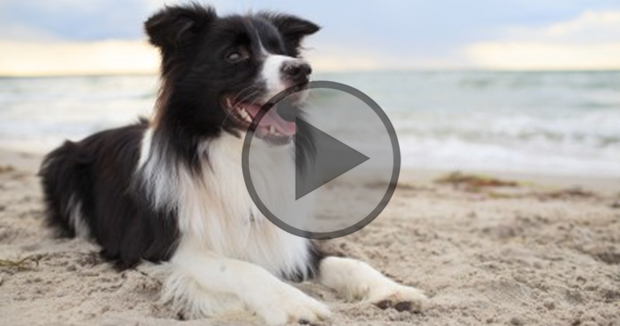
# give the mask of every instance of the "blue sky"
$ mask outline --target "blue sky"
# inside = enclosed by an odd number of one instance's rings
[[[221,14],[263,9],[293,13],[311,19],[325,28],[306,43],[327,66],[339,66],[338,58],[348,57],[341,63],[346,68],[348,62],[353,62],[351,69],[358,68],[493,68],[492,64],[485,66],[486,61],[493,62],[503,51],[521,53],[536,65],[536,54],[546,49],[550,55],[572,49],[575,53],[575,58],[566,57],[567,65],[588,53],[616,51],[620,43],[620,34],[615,34],[620,24],[620,0],[464,0],[356,1],[349,0],[329,1],[259,1],[230,0],[203,2],[214,5]],[[178,1],[143,0],[0,0],[0,42],[11,44],[14,51],[20,50],[19,44],[48,44],[55,43],[77,46],[111,40],[130,42],[143,40],[142,23],[151,13],[164,4],[172,4]],[[610,55],[599,59],[601,65],[616,63]],[[545,48],[548,44],[556,45],[554,49]]]

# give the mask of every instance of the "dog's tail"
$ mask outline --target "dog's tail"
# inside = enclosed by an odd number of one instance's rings
[[[60,147],[48,154],[43,161],[39,173],[43,189],[46,208],[46,223],[57,231],[59,236],[63,237],[88,236],[89,228],[85,219],[84,208],[85,201],[89,198],[89,174],[89,170],[92,163],[92,156],[78,144],[68,141]]]

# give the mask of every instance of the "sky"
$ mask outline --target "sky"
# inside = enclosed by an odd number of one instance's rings
[[[427,0],[357,1],[349,0],[327,1],[285,1],[214,0],[204,3],[214,5],[218,14],[243,13],[253,10],[270,10],[295,14],[313,21],[323,27],[321,31],[305,40],[306,56],[319,71],[438,69],[544,70],[620,69],[620,0]],[[147,44],[142,25],[148,16],[166,4],[170,5],[184,1],[157,0],[0,0],[0,75],[41,75],[143,72],[156,72],[159,60],[157,51]]]

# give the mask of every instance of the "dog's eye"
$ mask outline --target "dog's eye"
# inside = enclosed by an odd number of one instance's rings
[[[233,61],[237,61],[241,59],[241,54],[238,52],[232,52],[234,53],[230,53],[227,57],[228,60]]]
[[[226,60],[233,63],[239,62],[245,60],[249,58],[249,53],[244,49],[237,49],[228,53],[226,57]]]

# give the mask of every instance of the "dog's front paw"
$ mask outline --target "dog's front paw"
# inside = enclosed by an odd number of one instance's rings
[[[254,309],[258,316],[262,318],[268,325],[283,325],[289,323],[314,323],[330,318],[330,312],[327,306],[310,297],[299,290],[287,284],[283,283],[272,291],[270,291],[263,296],[259,303]]]
[[[405,311],[420,312],[427,303],[428,299],[422,291],[416,288],[402,285],[392,282],[387,282],[387,283],[377,288],[371,289],[367,299],[381,309],[386,309],[392,307],[400,312]]]

